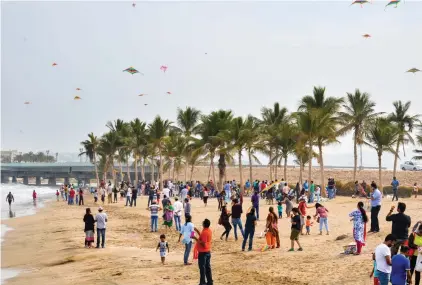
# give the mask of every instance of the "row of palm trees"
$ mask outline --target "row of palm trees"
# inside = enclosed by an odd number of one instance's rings
[[[415,126],[420,126],[419,115],[409,115],[411,102],[394,101],[394,111],[389,114],[375,112],[375,103],[371,99],[369,94],[356,89],[354,93],[347,93],[345,98],[327,97],[325,87],[314,87],[313,94],[302,98],[296,111],[290,112],[275,102],[272,108],[262,107],[260,119],[250,115],[243,117],[236,117],[231,110],[220,110],[205,114],[192,107],[177,110],[177,122],[173,123],[158,116],[149,124],[136,119],[130,122],[125,122],[119,119],[106,125],[109,130],[99,138],[90,132],[87,139],[81,143],[85,150],[79,155],[85,155],[95,164],[97,180],[99,180],[98,167],[104,175],[110,171],[116,181],[115,163],[119,163],[121,174],[123,163],[129,168],[129,161],[133,161],[135,168],[135,180],[138,181],[138,166],[140,166],[142,179],[146,179],[144,171],[146,165],[150,166],[154,177],[154,167],[158,166],[158,178],[161,188],[164,178],[164,172],[168,172],[167,178],[178,179],[179,172],[184,168],[184,180],[191,180],[194,167],[200,163],[210,163],[208,177],[216,181],[215,164],[217,160],[219,190],[226,179],[226,166],[236,161],[239,168],[241,186],[244,182],[242,158],[245,154],[249,162],[249,178],[252,182],[252,165],[260,162],[256,155],[260,153],[269,157],[270,180],[277,179],[279,167],[284,166],[284,177],[286,177],[287,161],[288,157],[293,156],[300,167],[300,181],[305,166],[308,165],[308,180],[312,180],[312,159],[316,158],[320,168],[320,181],[325,182],[323,152],[325,146],[338,142],[338,138],[352,131],[354,146],[354,166],[353,179],[356,179],[358,155],[358,146],[368,145],[377,152],[379,168],[379,181],[381,181],[382,156],[386,152],[394,153],[394,176],[396,172],[400,148],[406,144],[415,144],[412,133]],[[420,135],[417,142],[422,143],[422,139]]]

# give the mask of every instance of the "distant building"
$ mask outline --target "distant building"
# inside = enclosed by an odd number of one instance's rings
[[[13,162],[14,159],[17,154],[18,156],[19,152],[16,150],[1,150],[1,162],[4,163],[8,163]]]

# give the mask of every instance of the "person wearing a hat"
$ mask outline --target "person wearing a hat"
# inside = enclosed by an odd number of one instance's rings
[[[95,220],[97,224],[97,244],[96,248],[99,248],[100,244],[100,236],[102,240],[101,247],[104,248],[105,246],[105,236],[107,219],[107,214],[103,212],[103,208],[101,207],[98,208],[99,213],[96,214]]]

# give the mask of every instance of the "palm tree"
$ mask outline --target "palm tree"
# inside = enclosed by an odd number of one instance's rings
[[[138,180],[138,160],[142,157],[144,161],[143,153],[148,143],[147,138],[147,132],[146,123],[142,122],[137,118],[130,122],[132,132],[132,136],[128,137],[127,145],[133,154],[134,159],[135,173],[135,180],[137,184]],[[142,179],[145,180],[144,171],[142,167]]]
[[[255,154],[258,151],[262,151],[264,147],[260,139],[261,132],[260,125],[258,119],[250,115],[245,120],[246,126],[243,131],[243,135],[245,146],[244,146],[248,156],[249,166],[249,177],[251,184],[253,177],[252,173],[253,161],[261,165],[261,163]]]
[[[163,153],[164,143],[168,136],[172,123],[167,120],[163,120],[158,114],[153,121],[153,122],[148,125],[150,144],[152,145],[153,149],[157,150],[159,157],[159,175],[160,179],[159,181],[160,185],[160,189],[163,189]]]
[[[262,126],[262,132],[266,135],[267,139],[268,152],[270,164],[270,180],[272,180],[273,162],[274,162],[273,157],[275,150],[275,146],[274,141],[270,141],[274,134],[274,129],[276,128],[287,120],[288,120],[288,110],[285,108],[281,108],[279,102],[275,102],[272,109],[264,107],[261,110],[261,114],[262,118],[261,122]],[[276,168],[277,170],[277,163]]]
[[[307,130],[309,149],[309,161],[308,168],[309,172],[308,181],[312,181],[312,154],[314,142],[317,144],[319,151],[319,155],[318,160],[320,165],[321,185],[324,185],[324,168],[322,148],[324,144],[332,143],[335,139],[337,130],[338,116],[338,112],[343,101],[343,98],[327,97],[325,95],[325,87],[314,87],[313,92],[313,96],[306,96],[302,98],[298,110],[301,113],[307,113],[302,119],[309,120],[307,123],[308,130]]]
[[[120,119],[118,119],[113,122],[109,121],[105,126],[109,128],[110,132],[114,132],[117,136],[116,147],[117,155],[114,157],[118,160],[120,168],[120,174],[123,181],[123,170],[122,163],[127,163],[127,178],[129,182],[131,181],[130,176],[129,167],[129,163],[130,149],[127,148],[127,141],[131,135],[130,124]]]
[[[384,152],[388,152],[392,153],[396,156],[396,150],[395,152],[394,147],[399,139],[400,135],[400,131],[396,125],[386,118],[379,117],[375,119],[369,127],[367,134],[365,135],[365,139],[364,143],[374,149],[377,153],[378,158],[379,174],[379,181],[381,191],[382,189],[382,179],[381,181],[382,173],[381,171],[382,167],[382,156]]]
[[[417,136],[417,141],[418,145],[421,145],[422,147],[422,134],[421,134]],[[422,155],[418,155],[413,157],[414,160],[422,160]],[[416,153],[421,154],[422,154],[422,149],[417,149],[413,151]]]
[[[100,143],[100,141],[92,132],[88,134],[88,139],[82,142],[81,143],[85,151],[81,152],[79,156],[85,155],[89,159],[91,163],[93,163],[95,167],[96,177],[97,187],[99,184],[99,178],[97,162],[96,157],[97,150]]]
[[[197,132],[199,117],[200,119],[200,111],[194,108],[187,106],[185,110],[178,108],[177,111],[177,120],[178,130],[184,135],[187,140],[188,145],[192,140],[192,135]],[[190,156],[192,153],[192,149],[187,148],[185,154],[185,180],[187,180],[187,171],[189,164]]]
[[[404,104],[400,101],[394,101],[393,104],[395,109],[388,117],[389,120],[396,123],[399,133],[398,139],[396,143],[394,163],[393,176],[396,176],[397,164],[397,160],[398,158],[400,145],[403,145],[403,150],[404,156],[406,156],[404,148],[405,144],[409,143],[414,144],[414,141],[411,134],[413,130],[414,125],[419,122],[419,115],[412,116],[408,114],[411,104],[410,100]]]
[[[290,122],[286,122],[278,127],[275,132],[274,137],[276,141],[277,149],[276,155],[274,159],[277,165],[280,165],[282,160],[284,160],[283,171],[284,179],[287,179],[287,160],[289,155],[293,153],[296,147],[298,135],[298,131],[294,124]],[[275,178],[277,179],[277,175]]]
[[[344,112],[339,112],[339,116],[342,122],[343,128],[340,132],[344,133],[351,130],[353,131],[354,149],[354,164],[353,181],[356,181],[357,163],[358,158],[357,151],[357,147],[358,145],[362,146],[363,142],[364,134],[369,123],[382,113],[376,113],[374,109],[376,103],[372,101],[369,94],[365,92],[361,93],[360,89],[356,89],[354,93],[347,93],[346,102],[347,103],[343,104]]]
[[[179,133],[174,131],[170,131],[169,138],[165,140],[163,152],[165,159],[164,169],[171,171],[169,176],[174,180],[174,175],[176,167],[176,164],[180,165],[182,163],[184,156],[186,152],[187,143],[187,139]],[[172,170],[172,175],[171,173]]]
[[[98,153],[103,157],[105,170],[105,175],[111,166],[114,183],[115,184],[116,182],[116,175],[114,167],[114,158],[117,151],[121,146],[121,140],[119,137],[118,133],[114,131],[110,131],[103,135],[103,136],[100,140],[99,146],[98,149]]]

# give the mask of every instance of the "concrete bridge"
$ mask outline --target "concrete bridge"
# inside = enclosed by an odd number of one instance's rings
[[[48,179],[48,185],[55,186],[58,179],[64,179],[64,184],[69,184],[69,179],[76,179],[79,183],[84,182],[85,184],[89,184],[91,179],[96,179],[94,165],[90,163],[6,163],[0,165],[1,175],[1,183],[9,183],[11,177],[13,183],[16,183],[18,178],[23,179],[23,184],[28,185],[29,183],[29,178],[35,178],[35,185],[41,185],[42,179]],[[149,167],[145,167],[146,180],[151,178],[151,172]],[[129,169],[132,182],[135,178],[135,170],[133,166]],[[141,179],[141,168],[138,166],[138,179]],[[123,167],[123,175],[127,175],[126,167]],[[122,178],[119,172],[117,174],[117,179]],[[109,173],[106,179],[111,179],[111,174]],[[115,167],[116,170],[120,172],[119,167]]]

